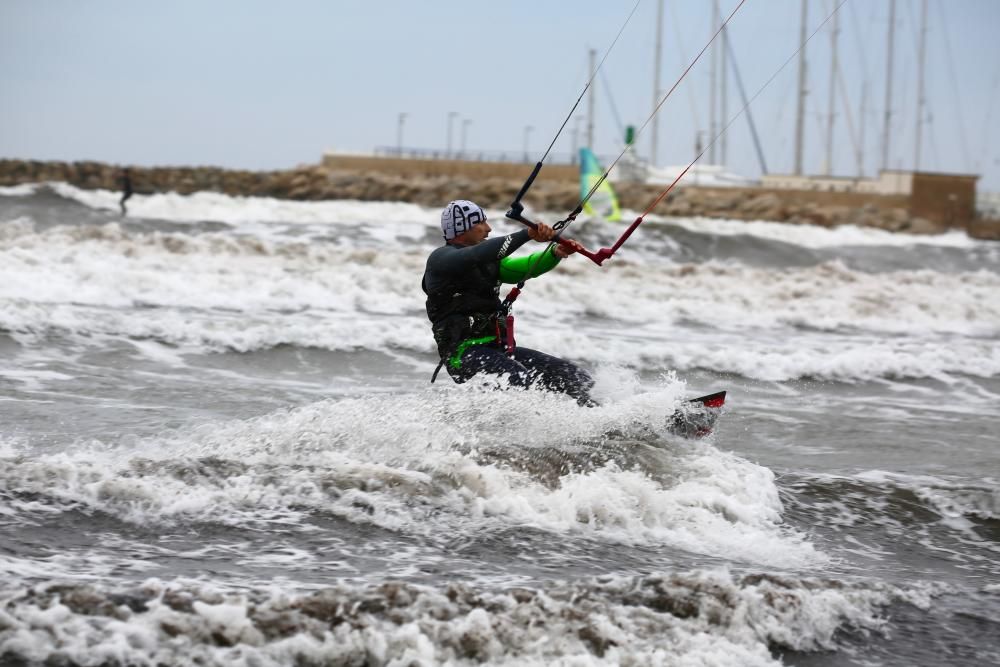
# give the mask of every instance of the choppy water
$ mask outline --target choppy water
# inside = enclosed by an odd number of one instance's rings
[[[696,219],[650,220],[605,269],[576,257],[528,287],[518,303],[520,343],[577,360],[595,373],[601,408],[583,408],[559,396],[427,382],[435,361],[419,284],[425,256],[439,241],[434,210],[399,203],[300,203],[205,194],[134,197],[129,219],[118,220],[116,194],[54,185],[0,189],[0,660],[3,664],[394,665],[979,665],[1000,663],[1000,247],[954,235],[926,238],[850,228],[830,229]],[[729,389],[729,403],[715,435],[707,441],[680,441],[665,430],[665,418],[684,396]],[[575,231],[591,247],[608,244],[618,229],[585,223]]]

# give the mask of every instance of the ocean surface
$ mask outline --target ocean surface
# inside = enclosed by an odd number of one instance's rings
[[[576,360],[594,373],[600,407],[586,408],[558,395],[429,381],[436,362],[419,283],[426,257],[440,241],[437,210],[394,202],[293,202],[212,194],[135,196],[127,218],[118,217],[117,193],[52,184],[0,188],[0,665],[477,665],[880,666],[1000,664],[1000,246],[954,234],[933,237],[720,220],[650,218],[603,269],[575,256],[527,287],[515,306],[520,344]],[[671,436],[666,419],[684,398],[725,389],[730,395],[714,435],[699,441]],[[590,248],[610,244],[622,227],[591,221],[570,228]],[[517,229],[490,210],[495,236]]]

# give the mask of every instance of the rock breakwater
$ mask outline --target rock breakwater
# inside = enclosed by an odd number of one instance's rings
[[[366,201],[403,201],[434,207],[456,198],[468,198],[490,208],[505,208],[522,184],[521,180],[483,176],[390,174],[372,170],[339,170],[320,165],[305,165],[293,169],[269,171],[236,170],[213,167],[129,167],[134,190],[138,194],[174,191],[185,195],[198,191],[213,191],[235,196],[262,196],[298,200],[348,199]],[[875,197],[847,200],[823,196],[829,194],[746,188],[717,188],[689,186],[676,188],[654,211],[667,216],[699,216],[833,226],[849,224],[913,233],[938,233],[946,230],[941,224],[909,215],[904,197]],[[84,189],[118,189],[121,166],[91,161],[69,162],[18,160],[0,160],[0,186],[45,182],[65,182]],[[545,180],[544,171],[529,193],[526,203],[536,210],[570,211],[578,202],[578,184],[565,180]],[[659,193],[661,186],[621,183],[615,185],[623,207],[642,211]],[[969,227],[970,233],[982,238],[1000,238],[1000,222],[978,221]]]

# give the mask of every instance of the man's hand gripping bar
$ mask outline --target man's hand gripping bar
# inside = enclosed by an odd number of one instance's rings
[[[537,176],[542,166],[542,162],[538,162],[512,203],[505,217],[520,222],[533,229],[537,229],[537,224],[523,216],[523,205],[521,201]],[[557,234],[554,241],[581,254],[600,266],[604,260],[610,257],[614,251],[604,247],[595,253],[590,251],[585,248],[579,249]],[[615,251],[621,243],[615,245]]]

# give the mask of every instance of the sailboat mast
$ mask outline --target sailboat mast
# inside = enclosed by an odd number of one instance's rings
[[[806,38],[807,10],[807,0],[802,0],[801,25],[799,43],[801,47],[799,54],[799,87],[796,124],[794,170],[795,175],[803,175],[803,148],[804,130],[805,98],[807,93],[806,84],[806,52],[805,48]]]
[[[839,13],[834,12],[831,33],[831,65],[829,86],[826,146],[826,157],[824,173],[828,176],[832,175],[833,163],[833,142],[835,118],[835,82],[838,66],[838,49]]]
[[[883,139],[881,169],[885,170],[889,168],[890,126],[892,92],[893,48],[896,1],[890,0],[890,10],[887,41],[888,45],[886,79],[886,91],[884,117]]]
[[[709,137],[712,142],[709,147],[709,161],[712,165],[717,164],[716,151],[716,143],[714,140],[717,134],[717,108],[716,95],[718,60],[718,49],[713,45],[712,49],[712,53],[710,77],[710,95],[709,99],[710,111],[710,126]],[[717,0],[713,0],[712,23],[712,30],[714,31],[719,22],[719,9]]]
[[[588,108],[587,143],[587,147],[593,150],[594,146],[595,103],[596,73],[596,57],[597,53],[596,49],[589,49],[589,62],[590,82],[588,98]]]
[[[663,8],[663,0],[658,0],[658,5],[656,25],[656,35],[654,55],[654,79],[653,84],[652,107],[653,113],[650,158],[650,165],[654,167],[657,163],[658,131],[658,115],[656,109],[659,100],[660,92],[660,81],[661,77],[660,70],[661,64]]]
[[[747,98],[740,71],[738,64],[738,60],[735,56],[728,34],[724,32],[723,39],[728,59],[732,63],[737,89],[741,98],[750,130],[751,135],[758,158],[762,174],[769,174],[768,170],[759,138],[753,118],[753,114],[750,108],[750,102]]]
[[[721,63],[720,90],[720,102],[721,100],[719,119],[720,125],[724,125],[728,120],[727,97],[727,81],[728,55],[726,49],[719,46]],[[727,162],[727,133],[723,132],[720,138],[720,164],[725,165]],[[722,30],[724,40],[727,38],[725,25]]]
[[[862,83],[859,114],[859,135],[858,168],[858,177],[863,178],[865,173],[864,168],[865,138],[865,129],[867,125],[867,110],[869,87],[869,83],[867,79]]]
[[[924,75],[927,26],[927,0],[922,0],[921,9],[921,29],[919,46],[918,71],[918,98],[914,165],[914,171],[919,171],[920,167],[922,136],[925,113],[925,79]]]

